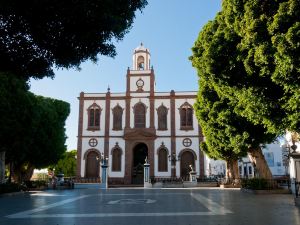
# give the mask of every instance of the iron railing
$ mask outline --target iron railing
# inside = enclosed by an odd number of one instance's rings
[[[165,183],[183,183],[184,180],[180,177],[181,178],[177,177],[151,177],[150,180],[151,178],[151,182],[152,184],[160,182]]]
[[[151,177],[151,182],[154,183],[160,182],[165,183],[182,183],[186,181],[190,181],[190,177],[188,174],[187,176],[177,177]],[[214,177],[199,177],[201,178],[197,178],[197,182],[207,182],[218,183],[218,179],[220,178]]]
[[[100,183],[101,179],[99,177],[97,178],[73,178],[73,182],[76,183]]]

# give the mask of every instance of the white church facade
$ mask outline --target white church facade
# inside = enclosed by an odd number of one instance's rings
[[[133,66],[127,70],[126,79],[126,93],[113,93],[109,90],[105,93],[80,93],[79,102],[79,116],[77,162],[77,176],[83,178],[94,178],[100,175],[99,160],[104,157],[108,159],[108,183],[113,184],[143,184],[143,166],[146,156],[150,165],[150,176],[158,178],[183,177],[188,176],[191,164],[199,177],[204,176],[204,154],[199,147],[199,143],[204,140],[192,106],[196,98],[196,92],[176,92],[172,90],[168,92],[155,92],[155,75],[150,63],[150,51],[141,44],[133,53]]]

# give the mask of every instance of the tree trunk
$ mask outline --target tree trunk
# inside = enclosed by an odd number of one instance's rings
[[[32,176],[34,171],[34,167],[31,165],[29,165],[26,170],[23,171],[23,181],[28,181],[30,180]]]
[[[21,168],[20,170],[19,166],[15,165],[15,163],[11,163],[11,172],[12,182],[19,183],[21,183]]]
[[[256,177],[267,179],[272,179],[272,174],[266,161],[262,152],[261,148],[260,147],[256,149],[249,149],[248,154],[249,158],[252,163],[254,167],[254,173]]]
[[[5,152],[3,151],[1,152],[0,153],[0,184],[5,183]]]
[[[226,160],[226,179],[228,179],[233,180],[238,179],[240,178],[238,168],[238,162],[237,160],[233,160],[229,159],[230,160]]]
[[[20,165],[13,165],[12,168],[12,177],[14,182],[21,183],[24,181],[28,181],[32,177],[34,169],[34,167],[30,164],[25,164]]]

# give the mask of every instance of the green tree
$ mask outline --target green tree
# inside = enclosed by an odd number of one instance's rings
[[[0,133],[1,149],[2,154],[6,155],[6,162],[12,165],[15,180],[19,181],[30,178],[34,168],[43,168],[58,161],[66,150],[65,144],[65,121],[70,111],[68,103],[58,100],[37,96],[28,91],[28,87],[25,81],[10,75],[1,73],[0,76],[0,110],[1,116],[0,125],[2,129]]]
[[[68,0],[22,1],[12,0],[0,2],[0,68],[1,76],[14,76],[6,84],[1,86],[0,100],[12,107],[18,108],[2,124],[0,138],[5,137],[9,133],[10,140],[13,145],[10,149],[5,145],[0,148],[0,183],[3,182],[4,170],[5,152],[22,151],[30,153],[29,146],[34,147],[30,142],[37,131],[29,125],[40,127],[43,120],[36,120],[31,123],[32,118],[44,114],[47,119],[57,119],[50,117],[49,113],[56,111],[50,108],[48,113],[45,110],[49,104],[45,102],[45,106],[37,107],[31,107],[38,102],[30,93],[22,95],[24,89],[15,84],[31,78],[54,77],[53,67],[60,68],[79,68],[80,63],[89,60],[96,62],[99,54],[113,57],[116,53],[113,41],[120,41],[131,27],[137,10],[142,10],[147,4],[147,0],[92,0],[78,1]],[[58,137],[51,133],[48,140],[44,139],[46,143],[51,142],[51,137],[61,140],[65,140],[65,135]],[[32,168],[32,166],[24,161],[23,168]],[[13,123],[18,123],[17,129],[11,129]],[[24,154],[20,158],[16,155],[17,162],[22,161]],[[25,98],[26,102],[18,101],[19,98]],[[56,154],[50,155],[50,159],[56,158]],[[39,162],[35,161],[36,166],[40,167]],[[15,157],[11,154],[10,161]],[[17,82],[15,76],[21,79]],[[39,154],[34,154],[33,157],[38,157]],[[13,93],[6,93],[10,89]],[[48,132],[44,130],[43,136]],[[42,158],[40,164],[44,164]],[[22,89],[16,91],[17,87]],[[17,97],[16,101],[12,98]],[[62,134],[60,129],[58,133]]]
[[[33,111],[34,99],[32,94],[28,92],[28,86],[24,80],[19,79],[14,76],[10,74],[4,73],[0,73],[0,116],[1,114],[0,125],[1,129],[0,130],[0,153],[1,157],[0,164],[1,165],[0,170],[0,183],[4,182],[3,181],[4,175],[5,158],[6,153],[12,152],[16,149],[22,149],[27,148],[30,144],[28,137],[30,135],[32,120]]]
[[[207,81],[203,77],[199,79],[199,87],[198,97],[194,107],[196,111],[196,115],[205,137],[205,142],[202,142],[200,147],[210,158],[217,159],[221,159],[226,161],[226,178],[234,179],[239,178],[238,165],[238,159],[246,155],[246,148],[235,148],[232,142],[240,144],[243,138],[238,129],[231,125],[234,119],[225,98],[221,100],[217,94]]]
[[[227,96],[236,104],[235,111],[239,114],[246,117],[256,124],[262,124],[267,128],[269,133],[281,134],[288,130],[299,132],[300,128],[300,47],[300,25],[299,21],[300,11],[300,2],[297,0],[267,0],[261,1],[251,0],[247,1],[239,0],[224,0],[222,10],[225,22],[224,26],[238,37],[232,43],[231,49],[228,50],[225,62],[227,66],[223,66],[214,64],[219,72],[216,76],[216,82],[220,84],[220,89],[222,89],[222,94]]]
[[[98,54],[113,56],[116,54],[113,42],[121,40],[131,27],[135,14],[135,10],[142,10],[148,2],[145,0],[87,0],[83,1],[65,0],[49,0],[39,1],[33,0],[25,1],[12,0],[8,1],[1,1],[0,6],[0,71],[8,71],[26,79],[32,77],[37,78],[41,78],[45,76],[54,77],[52,66],[64,68],[79,67],[80,63],[86,60],[91,60],[96,62]]]
[[[67,151],[59,161],[53,166],[51,166],[51,169],[55,169],[55,174],[63,173],[65,177],[72,177],[76,175],[76,158],[77,150],[70,150],[72,151]]]
[[[238,158],[248,152],[251,160],[256,167],[258,173],[261,177],[270,178],[272,175],[262,153],[260,145],[271,142],[276,138],[276,134],[267,133],[267,129],[260,124],[256,124],[236,112],[236,108],[237,102],[232,99],[225,91],[229,89],[234,89],[232,86],[236,80],[237,83],[244,79],[240,74],[238,59],[238,51],[234,51],[236,45],[241,39],[231,28],[227,26],[225,21],[226,17],[220,12],[214,20],[209,22],[200,33],[198,38],[193,48],[193,55],[190,59],[192,60],[193,66],[197,69],[199,78],[199,89],[197,102],[195,106],[199,122],[206,137],[207,149],[210,155],[216,158],[236,160]],[[224,80],[218,78],[224,76]]]

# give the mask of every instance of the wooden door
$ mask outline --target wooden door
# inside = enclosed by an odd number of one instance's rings
[[[195,171],[195,161],[193,153],[189,151],[185,151],[187,152],[182,153],[180,160],[181,167],[180,174],[182,178],[187,179],[188,179],[189,175],[190,170],[191,172],[190,166],[191,164],[193,168]]]
[[[86,160],[86,178],[95,178],[99,177],[99,164],[97,160],[97,158],[98,154],[96,152],[92,151],[93,152],[88,153]]]

